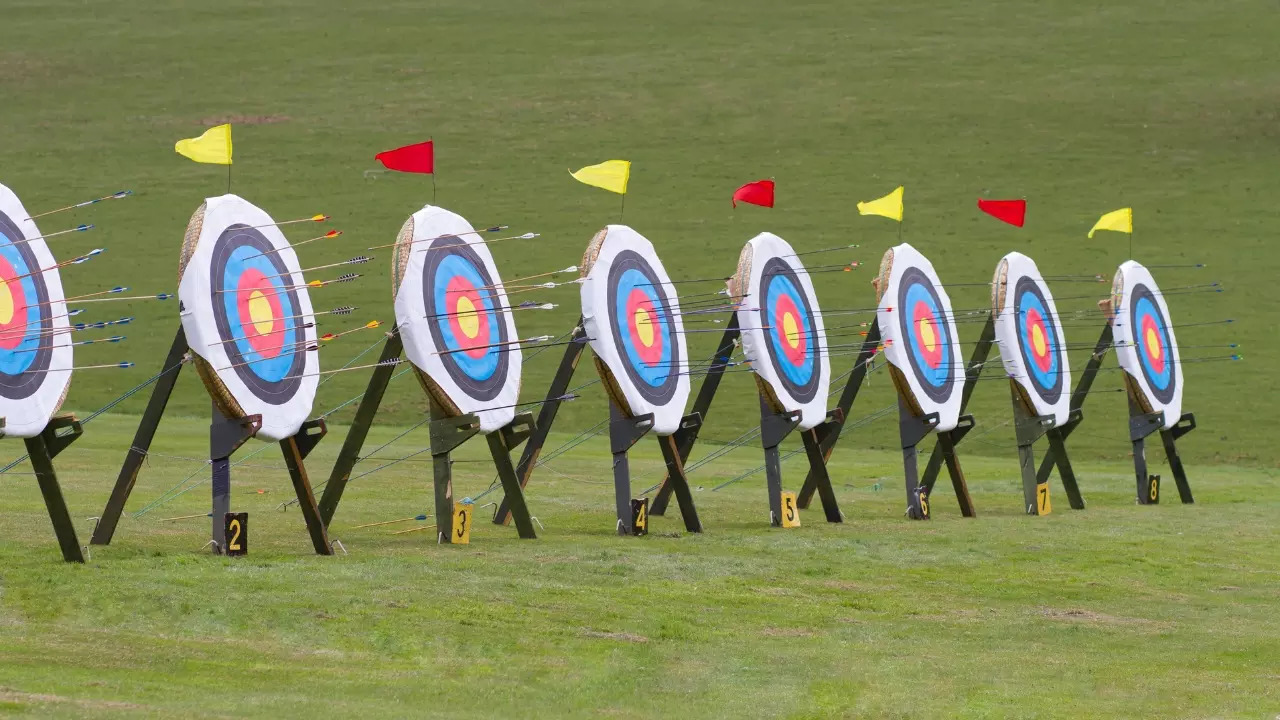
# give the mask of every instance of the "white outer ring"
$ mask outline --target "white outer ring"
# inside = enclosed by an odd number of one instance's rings
[[[1037,392],[1029,371],[1024,362],[1020,348],[1020,336],[1017,329],[1017,316],[1015,310],[1015,288],[1022,277],[1030,277],[1037,285],[1044,297],[1047,309],[1053,315],[1053,329],[1059,341],[1065,343],[1065,338],[1057,308],[1050,290],[1041,275],[1035,262],[1027,256],[1017,252],[1013,252],[1006,255],[997,266],[997,282],[1000,274],[1000,267],[1007,263],[1003,310],[996,317],[995,336],[1005,370],[1023,389],[1037,415],[1053,417],[1057,426],[1063,425],[1068,419],[1072,392],[1070,368],[1066,352],[1059,352],[1058,348],[1051,349],[1058,357],[1061,364],[1062,388],[1057,402],[1051,404],[1044,401]]]
[[[434,239],[444,235],[456,235],[480,258],[494,285],[495,303],[501,307],[509,307],[510,303],[495,263],[487,245],[463,217],[442,208],[428,205],[413,214],[414,228],[409,258],[402,275],[400,287],[396,289],[394,303],[397,325],[409,360],[447,395],[463,414],[477,414],[483,434],[505,427],[515,416],[521,386],[522,354],[518,344],[497,348],[491,348],[489,352],[507,352],[508,368],[506,382],[499,394],[490,400],[479,400],[466,393],[451,377],[440,356],[435,354],[440,350],[431,334],[422,289],[423,271],[429,248],[435,245]],[[511,310],[500,310],[496,313],[505,322],[508,340],[519,339]]]
[[[660,436],[670,435],[679,429],[690,390],[688,374],[688,352],[677,293],[652,244],[635,230],[625,225],[609,225],[604,230],[605,236],[594,264],[581,285],[580,293],[584,325],[592,349],[611,371],[633,414],[638,415],[654,413],[653,431]],[[617,254],[629,249],[640,255],[652,268],[671,303],[670,310],[674,337],[666,340],[675,343],[683,364],[670,370],[678,373],[676,390],[666,405],[654,405],[640,393],[626,373],[627,361],[618,354],[612,338],[608,294],[608,273]]]
[[[966,360],[961,353],[951,301],[930,261],[910,245],[905,243],[893,248],[893,260],[888,287],[883,291],[877,314],[886,359],[898,369],[912,391],[913,398],[924,414],[937,412],[939,420],[935,430],[944,431],[954,429],[958,423],[965,374],[964,367]],[[907,342],[899,334],[898,314],[903,309],[896,307],[899,285],[902,274],[910,267],[919,268],[932,283],[937,293],[941,311],[945,314],[950,340],[950,381],[952,388],[946,402],[939,403],[928,396],[915,376],[907,356]]]
[[[242,224],[256,228],[269,242],[290,275],[280,280],[293,288],[300,307],[293,313],[304,316],[294,319],[303,336],[298,342],[308,346],[316,343],[313,309],[297,257],[285,236],[266,212],[238,196],[228,195],[206,199],[203,222],[197,244],[185,267],[178,291],[183,310],[181,320],[191,350],[208,362],[231,395],[247,415],[262,415],[262,427],[255,437],[275,441],[294,436],[310,415],[318,383],[318,353],[303,350],[304,360],[300,387],[290,400],[278,406],[261,400],[241,381],[227,354],[217,327],[209,273],[214,244],[225,229],[234,224]],[[313,323],[311,328],[300,328],[305,323]]]
[[[1181,418],[1184,378],[1179,349],[1174,330],[1174,324],[1164,297],[1149,270],[1136,261],[1130,260],[1120,265],[1116,273],[1115,284],[1121,288],[1120,302],[1116,304],[1112,322],[1114,343],[1119,364],[1142,391],[1153,411],[1164,411],[1164,429],[1172,429]],[[1169,323],[1167,330],[1170,346],[1172,379],[1175,384],[1174,393],[1170,403],[1161,403],[1155,396],[1141,371],[1141,364],[1135,344],[1138,340],[1128,322],[1129,310],[1127,303],[1136,284],[1144,284],[1151,292],[1160,311]]]
[[[744,355],[751,363],[752,370],[772,388],[774,394],[787,412],[801,411],[800,429],[807,430],[825,421],[830,382],[830,363],[826,348],[825,326],[814,287],[808,273],[799,261],[793,248],[779,236],[765,231],[746,243],[752,249],[750,278],[746,287],[747,292],[739,301],[742,307],[737,312]],[[755,295],[754,291],[760,288],[763,267],[773,258],[782,259],[795,273],[801,289],[809,301],[815,336],[810,339],[816,351],[819,379],[814,397],[809,402],[802,402],[787,392],[774,368],[768,352],[769,340],[768,333],[761,327],[760,312],[766,299]]]

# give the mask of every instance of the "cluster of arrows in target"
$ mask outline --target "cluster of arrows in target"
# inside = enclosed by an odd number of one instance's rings
[[[362,277],[353,271],[309,282],[304,273],[368,264],[367,255],[303,268],[294,249],[343,234],[336,230],[290,244],[281,227],[329,220],[327,214],[280,222],[236,194],[206,199],[193,214],[180,246],[178,291],[129,296],[126,286],[65,298],[58,270],[89,261],[101,248],[56,263],[45,240],[92,229],[88,224],[40,236],[35,218],[131,195],[126,191],[38,215],[28,215],[14,193],[0,186],[0,371],[0,434],[24,438],[66,560],[84,561],[51,462],[89,422],[58,414],[72,370],[133,367],[127,362],[72,366],[71,347],[125,341],[118,335],[71,341],[70,333],[129,324],[134,318],[73,323],[80,303],[178,299],[176,334],[159,372],[123,397],[152,386],[148,404],[91,542],[106,546],[114,535],[182,367],[194,365],[213,402],[210,452],[212,510],[210,546],[218,553],[238,550],[227,534],[231,517],[231,455],[252,437],[279,444],[307,530],[316,553],[332,554],[331,522],[358,463],[388,384],[397,375],[412,371],[426,394],[433,467],[434,511],[361,527],[434,520],[399,532],[433,531],[439,543],[468,542],[479,499],[500,489],[492,519],[534,539],[536,522],[525,495],[561,406],[598,381],[611,401],[607,426],[615,485],[616,530],[625,535],[646,535],[651,517],[664,515],[673,495],[687,531],[704,530],[687,475],[730,449],[758,439],[764,451],[768,522],[794,528],[816,493],[828,523],[844,521],[826,464],[842,435],[893,410],[889,407],[855,420],[852,410],[868,374],[885,368],[896,387],[907,517],[928,520],[935,481],[946,468],[963,516],[976,516],[957,449],[976,426],[966,407],[980,379],[1007,379],[1027,514],[1051,513],[1049,482],[1055,468],[1072,509],[1085,508],[1066,442],[1084,418],[1084,404],[1108,354],[1116,354],[1128,400],[1138,503],[1159,502],[1159,477],[1147,473],[1144,439],[1159,432],[1182,503],[1193,499],[1175,441],[1195,427],[1194,415],[1182,412],[1183,363],[1239,359],[1240,355],[1182,358],[1165,298],[1175,294],[1222,291],[1217,282],[1161,291],[1148,268],[1132,260],[1120,265],[1098,311],[1059,312],[1047,280],[1103,282],[1102,276],[1043,276],[1029,256],[1010,252],[995,266],[990,307],[956,310],[929,259],[907,243],[887,250],[874,280],[875,306],[821,308],[811,275],[852,271],[859,261],[804,265],[803,256],[849,250],[857,245],[800,251],[770,232],[745,242],[732,276],[671,280],[650,240],[626,225],[608,225],[591,238],[580,263],[503,282],[489,246],[507,240],[533,240],[538,233],[503,235],[506,224],[476,229],[458,214],[430,204],[408,217],[394,243],[368,248],[391,249],[395,323],[379,335],[379,361],[356,364],[373,346],[340,367],[322,371],[317,352],[327,343],[384,325],[378,319],[318,334],[320,317],[348,318],[359,310],[349,304],[317,312],[309,293]],[[317,387],[334,374],[364,370],[371,375],[357,411],[329,478],[313,489],[304,460],[327,432],[324,415],[312,416]],[[726,371],[751,372],[759,393],[759,426],[700,461],[686,466]],[[450,453],[478,434],[486,439],[499,481],[476,498],[454,499]],[[563,335],[518,336],[515,312],[554,310],[562,304],[513,296],[577,286],[581,313]],[[648,435],[656,439],[666,466],[665,478],[635,494],[627,460],[630,448]],[[542,400],[521,402],[522,363],[553,347],[563,347],[558,369]],[[1096,316],[1099,336],[1074,387],[1064,327],[1082,327]],[[784,491],[781,443],[798,433],[808,468],[797,490]],[[690,358],[686,336],[706,332],[721,334],[710,358]],[[581,355],[590,347],[599,380],[571,388]],[[979,339],[963,354],[959,326],[980,323]],[[931,434],[937,440],[923,468],[916,447]],[[679,292],[706,282],[724,283],[722,290]],[[994,349],[1003,367],[991,372]],[[1048,444],[1037,463],[1035,445]],[[701,386],[689,407],[695,377]]]

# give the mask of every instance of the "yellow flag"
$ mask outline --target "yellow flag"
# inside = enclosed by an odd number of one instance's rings
[[[626,194],[631,162],[624,160],[611,160],[598,164],[584,167],[575,172],[570,171],[571,175],[580,182],[620,194]]]
[[[231,124],[224,124],[209,129],[198,138],[183,139],[177,142],[175,146],[176,152],[196,162],[204,163],[228,165],[232,164],[232,147]]]
[[[1132,208],[1123,208],[1105,214],[1098,220],[1088,234],[1088,238],[1093,238],[1095,232],[1099,230],[1107,230],[1128,233],[1132,233]]]
[[[900,186],[892,192],[880,198],[870,201],[857,203],[857,209],[861,215],[875,215],[887,217],[901,222],[903,218],[903,205],[904,187]]]

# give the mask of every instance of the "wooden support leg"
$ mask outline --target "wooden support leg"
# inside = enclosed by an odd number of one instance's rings
[[[677,500],[686,529],[690,532],[702,532],[702,526],[699,519],[687,478],[685,474],[677,442],[674,436],[659,437],[659,442],[667,469],[667,478],[666,483],[670,485]],[[654,514],[650,508],[650,515]]]
[[[1065,435],[1056,428],[1047,432],[1047,437],[1050,447],[1049,452],[1054,455],[1063,487],[1068,499],[1071,509],[1081,510],[1085,509],[1085,503],[1078,486],[1075,474],[1065,447]]]
[[[215,402],[212,409],[212,421],[210,427],[210,447],[212,502],[211,513],[211,537],[215,554],[222,554],[225,544],[224,515],[230,511],[230,456],[261,428],[261,415],[256,415],[238,418],[228,418],[220,411]]]
[[[782,496],[782,481],[779,446],[784,439],[799,425],[801,415],[799,411],[792,413],[774,413],[762,396],[760,400],[761,424],[761,440],[765,456],[767,487],[771,527],[781,527],[783,519]]]
[[[397,366],[390,361],[400,357],[403,350],[403,342],[397,327],[393,329],[385,344],[377,367],[373,370],[365,392],[357,408],[356,415],[333,467],[318,506],[321,518],[326,528],[330,523],[347,485],[353,468],[359,460],[359,456],[390,381]]]
[[[305,467],[304,460],[314,446],[328,432],[323,418],[305,422],[297,434],[279,442],[288,469],[302,515],[316,553],[322,555],[332,555],[333,551]]]
[[[610,435],[617,521],[617,531],[619,535],[632,535],[634,530],[631,508],[631,488],[628,455],[629,449],[653,428],[653,414],[630,417],[623,416],[611,401]]]
[[[965,477],[956,452],[952,433],[938,433],[938,443],[942,449],[944,461],[951,479],[962,516],[970,518],[976,517],[976,511],[970,495]]]
[[[1187,413],[1182,415],[1178,423],[1171,429],[1161,430],[1161,435],[1167,458],[1179,492],[1181,502],[1185,504],[1192,504],[1194,501],[1186,473],[1176,447],[1176,440],[1196,428],[1194,414]]]
[[[433,480],[437,536],[440,543],[451,543],[453,536],[453,494],[451,470],[451,451],[481,431],[478,417],[474,414],[450,417],[432,398],[430,404],[431,421],[429,425],[433,466]]]
[[[510,458],[510,451],[504,432],[492,432],[487,437],[489,448],[510,509],[509,511],[517,529],[519,537],[526,539],[533,539],[537,537],[523,491]]]
[[[52,461],[59,448],[51,448],[49,442],[50,429],[46,429],[42,434],[25,439],[25,444],[51,521],[64,559],[68,562],[86,562],[71,518],[62,493]],[[67,444],[76,438],[71,437]],[[77,432],[80,426],[76,423]]]
[[[1130,412],[1129,425],[1136,479],[1136,497],[1139,505],[1158,504],[1158,494],[1154,499],[1150,496],[1154,494],[1149,492],[1150,484],[1154,482],[1148,472],[1148,467],[1145,455],[1145,438],[1159,429],[1163,423],[1163,412],[1144,413],[1130,396],[1129,400]]]
[[[903,458],[908,518],[916,520],[926,520],[930,518],[927,492],[919,482],[917,445],[937,425],[937,414],[933,413],[923,416],[914,416],[899,395],[899,420],[900,436]]]
[[[809,465],[808,478],[813,478],[816,490],[821,500],[826,520],[831,523],[839,523],[843,520],[830,479],[826,464],[826,454],[823,450],[816,428],[812,428],[802,433],[802,438]]]
[[[102,513],[91,539],[91,544],[106,545],[110,543],[136,480],[177,379],[188,347],[183,329],[180,325],[163,365],[163,369],[174,368],[165,373],[157,380],[117,479],[111,495]]]
[[[515,471],[521,488],[527,487],[562,401],[554,399],[565,395],[586,345],[586,335],[580,317],[570,342],[566,347],[559,366],[539,412],[535,427],[525,446]],[[505,496],[497,506],[493,519],[494,524],[508,524],[511,520],[510,502]]]

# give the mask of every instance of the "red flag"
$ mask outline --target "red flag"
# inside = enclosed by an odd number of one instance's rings
[[[434,155],[433,140],[411,145],[379,153],[374,157],[388,169],[411,173],[434,174]]]
[[[1026,200],[992,200],[978,199],[977,205],[980,210],[1006,223],[1019,227],[1023,227],[1025,218],[1026,206]]]
[[[735,191],[732,197],[732,201],[735,208],[738,201],[771,208],[774,206],[774,180],[760,180],[743,185]]]

